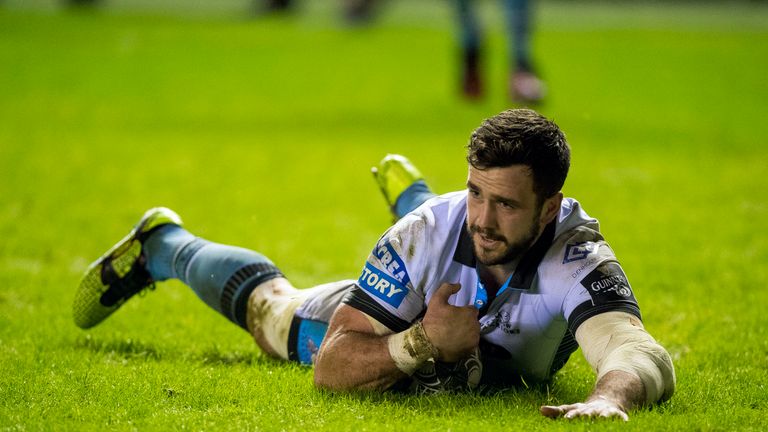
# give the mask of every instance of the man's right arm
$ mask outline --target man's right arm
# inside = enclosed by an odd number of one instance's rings
[[[479,344],[479,324],[477,320],[477,310],[471,306],[457,307],[448,304],[448,298],[460,289],[459,285],[443,284],[433,296],[423,320],[415,323],[403,332],[390,334],[377,333],[366,314],[344,303],[338,307],[330,321],[327,333],[316,359],[315,368],[315,386],[332,390],[385,390],[401,379],[411,374],[431,358],[447,361],[455,361],[469,354]]]
[[[316,359],[314,381],[317,387],[333,390],[384,390],[407,375],[398,369],[388,351],[387,335],[377,335],[372,325],[364,314],[351,306],[342,303],[336,310],[330,321],[328,330]]]

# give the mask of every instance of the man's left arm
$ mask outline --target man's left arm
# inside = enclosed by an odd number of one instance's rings
[[[675,387],[675,376],[673,364],[667,351],[652,338],[645,330],[640,320],[633,315],[625,312],[606,312],[594,316],[584,321],[577,329],[575,336],[587,360],[597,374],[596,386],[586,402],[567,405],[541,407],[541,414],[553,418],[562,416],[566,418],[587,417],[618,417],[628,421],[627,412],[636,407],[665,400],[673,394]]]

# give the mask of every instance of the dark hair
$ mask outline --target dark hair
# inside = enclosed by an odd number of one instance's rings
[[[534,191],[540,202],[560,191],[564,184],[570,165],[570,150],[563,133],[556,124],[534,111],[527,109],[511,109],[487,119],[473,132],[468,145],[467,162],[475,168],[481,170],[519,165],[526,165],[532,170]]]

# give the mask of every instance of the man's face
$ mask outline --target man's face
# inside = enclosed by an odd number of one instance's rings
[[[468,220],[468,229],[472,238],[476,257],[480,263],[489,266],[509,263],[527,251],[538,237],[545,222],[542,218],[542,208],[544,203],[540,204],[533,189],[533,179],[531,169],[524,165],[515,165],[507,167],[479,170],[470,165],[467,184],[468,190],[467,208]]]

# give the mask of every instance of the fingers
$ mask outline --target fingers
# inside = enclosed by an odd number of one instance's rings
[[[540,413],[545,416],[551,418],[557,418],[563,415],[567,412],[575,408],[576,404],[571,405],[549,406],[540,406]]]
[[[455,362],[467,356],[478,346],[480,337],[480,325],[478,319],[478,310],[472,306],[454,306],[448,303],[449,297],[460,291],[461,285],[445,283],[439,286],[430,299],[425,315],[422,322],[427,337],[438,351],[438,359],[447,362]]]
[[[541,406],[540,409],[540,413],[546,417],[553,418],[553,419],[558,417],[562,415],[563,411],[560,407],[552,406]]]
[[[431,303],[432,302],[436,301],[440,304],[448,304],[449,297],[458,292],[461,288],[461,284],[456,284],[444,283],[436,290],[432,297]]]
[[[600,417],[605,418],[614,418],[618,417],[624,421],[628,421],[629,417],[624,411],[614,406],[607,406],[602,404],[584,403],[577,403],[577,404],[554,406],[544,406],[540,407],[540,413],[545,416],[553,419],[560,417],[567,419]]]

